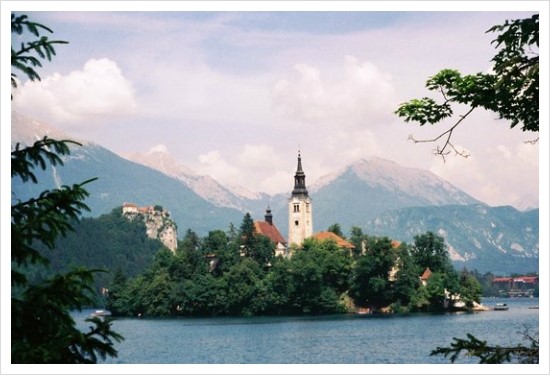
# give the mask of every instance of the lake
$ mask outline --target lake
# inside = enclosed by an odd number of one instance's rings
[[[486,299],[481,302],[489,308],[499,302],[507,303],[510,307],[508,311],[490,311],[470,313],[390,315],[338,315],[307,317],[262,317],[240,318],[235,317],[150,319],[146,318],[119,318],[114,321],[112,329],[126,337],[123,342],[116,344],[118,358],[108,359],[105,363],[128,364],[405,364],[450,363],[443,356],[430,357],[430,351],[439,346],[449,346],[453,337],[464,338],[469,333],[492,344],[507,345],[526,344],[521,333],[527,328],[533,333],[538,333],[539,309],[528,309],[539,304],[537,298],[527,299]],[[85,310],[74,315],[81,325],[92,310]],[[470,359],[469,363],[478,363],[475,359]],[[460,362],[468,364],[468,359]]]

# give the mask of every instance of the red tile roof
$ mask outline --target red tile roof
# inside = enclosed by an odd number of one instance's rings
[[[425,281],[429,279],[432,274],[432,271],[428,268],[427,267],[421,277],[422,278],[420,279]]]
[[[280,233],[276,226],[265,221],[255,221],[254,226],[256,233],[261,234],[267,237],[276,244],[279,243],[285,244],[287,243],[283,236]]]
[[[343,248],[351,249],[355,248],[355,246],[342,238],[339,236],[331,232],[319,232],[312,236],[312,237],[317,240],[322,241],[332,240],[336,243],[338,247]]]

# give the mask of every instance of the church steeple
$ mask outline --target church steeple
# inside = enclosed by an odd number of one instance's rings
[[[296,173],[294,177],[294,188],[292,192],[292,196],[307,196],[308,194],[305,181],[305,175],[304,171],[303,173],[300,150],[298,153],[298,160],[297,169]]]
[[[301,155],[298,151],[298,158],[297,169],[294,178],[294,188],[291,195],[288,208],[289,218],[289,234],[288,243],[300,246],[303,242],[304,239],[309,237],[313,234],[312,209],[311,199],[308,194],[305,181],[305,174],[302,167]]]

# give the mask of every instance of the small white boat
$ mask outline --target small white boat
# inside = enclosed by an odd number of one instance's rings
[[[110,316],[111,314],[112,313],[106,310],[97,310],[90,314],[93,317],[101,317]]]
[[[504,311],[509,309],[509,306],[507,304],[503,303],[498,303],[494,306],[493,310],[498,311]]]

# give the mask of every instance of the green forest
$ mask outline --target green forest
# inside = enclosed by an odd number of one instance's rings
[[[163,246],[159,240],[147,238],[145,223],[139,220],[129,220],[122,215],[121,207],[117,207],[109,214],[103,215],[97,218],[83,218],[78,222],[72,222],[73,230],[57,238],[55,248],[49,248],[40,242],[36,244],[37,249],[50,261],[47,268],[40,264],[34,265],[29,273],[30,281],[37,281],[59,272],[65,272],[83,265],[91,269],[97,269],[105,271],[96,273],[94,280],[94,286],[99,291],[103,288],[112,280],[114,271],[118,270],[128,276],[135,276],[147,269],[154,259],[155,255]]]

